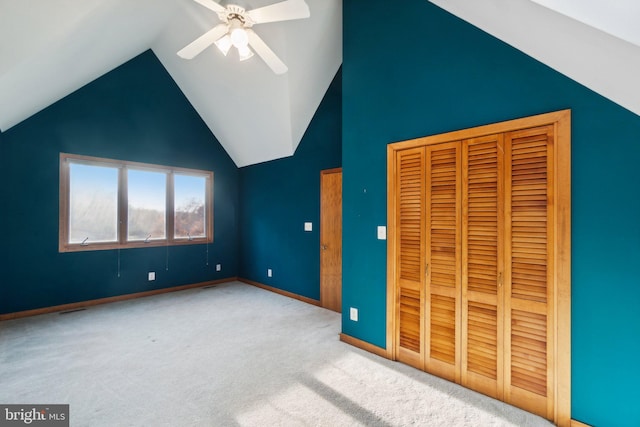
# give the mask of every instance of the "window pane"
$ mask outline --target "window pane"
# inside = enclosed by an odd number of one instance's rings
[[[118,168],[69,163],[69,170],[70,183],[69,192],[69,243],[74,244],[79,243],[112,242],[117,241],[117,206]]]
[[[128,169],[128,240],[151,240],[164,239],[166,235],[166,183],[167,177],[166,173]]]
[[[175,230],[174,238],[201,238],[206,237],[206,214],[205,210],[206,190],[206,177],[199,176],[174,174],[174,180]]]

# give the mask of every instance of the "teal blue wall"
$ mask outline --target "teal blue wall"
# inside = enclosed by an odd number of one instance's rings
[[[314,299],[319,299],[319,257],[320,171],[341,166],[341,71],[339,70],[323,99],[294,155],[290,157],[247,167],[241,169],[241,212],[240,216],[241,256],[240,276],[255,281]],[[305,232],[303,228],[304,222],[313,222],[313,232]],[[267,268],[273,269],[273,277],[267,277]]]
[[[640,350],[640,281],[637,270],[640,263],[640,118],[513,48],[423,0],[395,1],[393,9],[402,13],[390,13],[388,3],[354,0],[344,1],[343,120],[343,332],[385,348],[386,282],[386,243],[376,239],[375,226],[386,223],[386,144],[397,141],[568,108],[572,109],[572,418],[597,426],[640,425],[640,407],[636,400],[640,371],[636,368]],[[360,319],[358,323],[348,320],[348,307],[358,307]]]
[[[2,284],[0,288],[0,313],[5,313],[151,290],[236,276],[238,272],[238,248],[237,217],[239,202],[237,168],[151,51],[147,51],[0,135],[0,173],[3,226],[0,265]],[[214,171],[214,243],[209,245],[207,266],[207,245],[197,245],[120,250],[120,277],[118,277],[118,250],[58,254],[59,152],[63,152],[165,165]],[[147,282],[147,271],[156,271],[156,282]],[[222,272],[215,272],[215,263],[222,263]]]

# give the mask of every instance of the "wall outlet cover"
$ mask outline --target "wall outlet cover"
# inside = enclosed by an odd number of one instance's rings
[[[356,308],[351,307],[350,310],[350,320],[357,322],[358,320],[358,309]]]
[[[312,223],[310,222],[305,222],[304,225],[304,231],[309,232],[313,231],[312,230]]]
[[[221,264],[216,264],[216,271],[221,271]]]
[[[386,240],[387,236],[387,233],[386,226],[378,226],[377,229],[377,238],[380,240]]]
[[[148,281],[154,281],[156,278],[155,272],[148,272]]]

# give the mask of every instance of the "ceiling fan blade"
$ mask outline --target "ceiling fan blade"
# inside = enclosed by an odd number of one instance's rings
[[[185,59],[191,59],[197,55],[228,32],[228,24],[220,24],[205,33],[194,41],[186,46],[176,53],[180,56]]]
[[[211,0],[193,0],[205,7],[215,12],[224,12],[226,9],[215,1]]]
[[[281,2],[255,9],[251,10],[247,12],[250,17],[256,24],[307,18],[311,15],[308,6],[304,0],[286,0]]]
[[[282,74],[287,72],[288,68],[275,54],[259,36],[251,29],[246,29],[248,36],[249,44],[273,71],[276,74]]]

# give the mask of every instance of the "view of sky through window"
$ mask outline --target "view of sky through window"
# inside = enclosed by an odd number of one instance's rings
[[[185,238],[206,237],[206,232],[205,220],[206,216],[205,208],[206,178],[201,176],[174,174],[174,184],[175,238]]]
[[[127,173],[128,195],[128,240],[145,240],[164,239],[166,235],[166,190],[167,174],[162,172],[128,169]]]
[[[110,242],[117,241],[118,168],[71,163],[70,168],[70,183],[69,196],[70,200],[69,227],[69,243],[81,243]]]
[[[59,245],[60,251],[78,251],[162,245],[180,245],[202,243],[213,239],[213,217],[212,202],[213,172],[148,164],[61,153],[60,174],[60,232]]]

